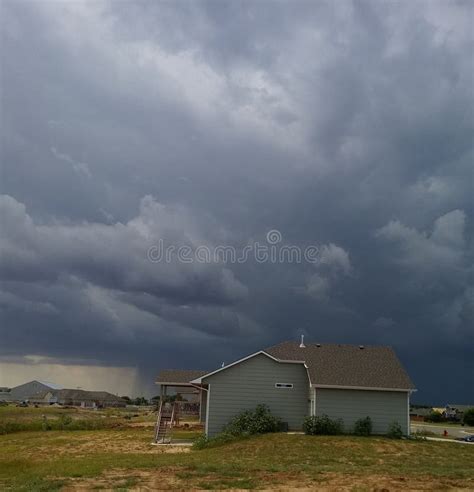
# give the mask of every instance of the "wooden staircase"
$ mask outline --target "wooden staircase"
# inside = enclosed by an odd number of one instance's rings
[[[171,432],[176,416],[176,406],[174,403],[170,404],[164,404],[161,401],[158,415],[157,422],[155,428],[155,444],[171,444]]]

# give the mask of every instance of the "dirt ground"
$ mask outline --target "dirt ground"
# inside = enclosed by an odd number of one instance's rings
[[[323,473],[316,479],[311,479],[300,474],[282,473],[260,473],[254,477],[269,483],[269,487],[258,490],[279,491],[319,491],[326,492],[349,491],[360,491],[385,492],[402,490],[411,491],[456,490],[461,489],[466,490],[466,482],[451,479],[427,477],[410,478],[379,475],[358,477],[331,473]],[[182,490],[205,490],[211,488],[219,489],[221,479],[210,474],[192,476],[192,471],[184,478],[180,478],[181,468],[168,467],[158,470],[111,470],[93,479],[75,479],[62,491],[67,492],[85,492],[92,489],[109,490],[116,490],[121,487],[125,487],[131,491]],[[205,482],[205,488],[199,486],[199,482]],[[244,490],[236,487],[231,490]],[[470,490],[474,490],[474,483]],[[216,487],[212,486],[215,480]]]

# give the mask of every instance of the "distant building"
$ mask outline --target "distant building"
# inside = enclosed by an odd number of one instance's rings
[[[433,408],[411,408],[410,411],[410,416],[419,416],[424,417],[430,415],[430,414],[433,410]]]
[[[59,404],[71,406],[78,406],[84,408],[122,407],[126,407],[126,401],[119,397],[108,392],[102,391],[91,391],[76,389],[63,389],[58,391],[54,392],[54,396]]]
[[[55,395],[56,390],[44,390],[46,391],[41,391],[31,396],[27,399],[28,403],[39,405],[49,405],[57,402],[57,398]]]
[[[10,388],[6,387],[0,387],[0,402],[5,401],[9,401],[10,395]]]
[[[474,408],[474,405],[465,405],[451,404],[447,404],[444,410],[443,408],[443,413],[446,418],[450,420],[455,420],[457,421],[462,420],[464,412],[469,409]]]
[[[9,391],[4,391],[4,396],[0,396],[0,400],[16,402],[27,401],[32,404],[45,405],[56,403],[63,405],[74,406],[85,408],[126,407],[126,401],[117,396],[105,391],[90,391],[79,389],[64,389],[57,384],[45,381],[34,380],[23,384],[13,388]]]
[[[6,401],[25,401],[30,399],[30,397],[39,393],[47,391],[53,391],[60,390],[61,386],[51,382],[38,380],[34,380],[12,388],[11,389],[7,398],[6,397]]]

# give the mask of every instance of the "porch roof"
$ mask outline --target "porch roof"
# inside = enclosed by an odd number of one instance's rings
[[[157,384],[171,386],[194,386],[191,382],[192,380],[201,377],[209,371],[199,370],[191,370],[169,369],[160,371],[155,382]]]

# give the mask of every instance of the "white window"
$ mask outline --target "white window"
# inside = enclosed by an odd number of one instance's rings
[[[291,389],[293,388],[293,384],[291,383],[275,383],[275,388]]]

